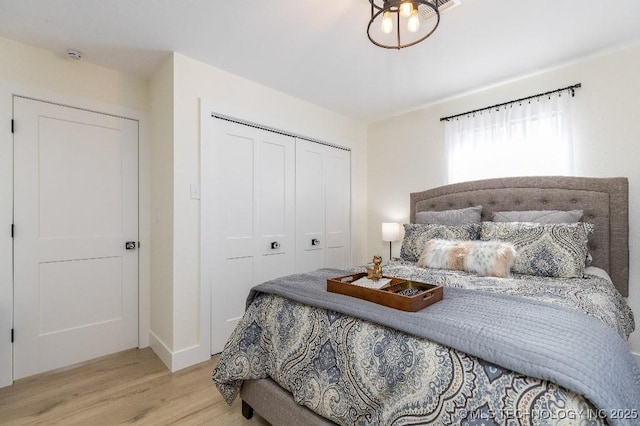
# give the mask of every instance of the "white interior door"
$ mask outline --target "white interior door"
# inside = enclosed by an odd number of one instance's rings
[[[267,280],[293,273],[295,264],[295,140],[290,137],[219,119],[215,119],[213,140],[204,142],[202,161],[202,194],[203,274],[211,286],[212,311],[211,320],[211,353],[220,352],[245,310],[245,302],[251,287]]]
[[[306,272],[325,267],[345,269],[351,266],[350,247],[350,201],[351,197],[350,152],[345,150],[298,139],[296,143],[296,191],[297,245],[296,272]]]
[[[138,255],[136,249],[125,249],[125,241],[138,242],[138,122],[103,114],[18,97],[14,97],[15,132],[14,137],[14,295],[14,380],[23,377],[137,346],[138,340]]]

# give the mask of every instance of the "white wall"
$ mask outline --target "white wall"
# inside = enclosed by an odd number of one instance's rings
[[[90,99],[108,104],[122,106],[138,110],[149,111],[149,92],[146,80],[110,69],[91,64],[83,60],[78,61],[67,58],[65,52],[57,53],[37,48],[0,37],[0,51],[2,59],[0,69],[0,78],[7,81],[18,82],[25,86],[41,88],[71,96],[75,96]]]
[[[113,114],[126,116],[140,121],[140,238],[143,246],[149,243],[148,208],[149,181],[148,126],[146,111],[149,105],[148,85],[145,80],[81,61],[73,61],[64,56],[0,37],[0,128],[0,387],[11,383],[11,348],[8,337],[8,330],[12,325],[12,242],[9,231],[12,218],[12,194],[13,186],[12,137],[9,126],[12,115],[12,95],[16,94]],[[149,251],[140,250],[141,319],[140,329],[148,330]],[[145,330],[140,337],[141,346],[146,345],[147,335]]]
[[[169,368],[175,370],[187,365],[200,357],[209,355],[207,314],[210,304],[200,287],[200,201],[190,199],[190,184],[200,182],[200,145],[201,113],[206,120],[207,113],[199,110],[201,100],[215,111],[352,148],[353,202],[354,225],[353,230],[353,262],[363,263],[366,243],[366,174],[366,125],[309,103],[210,66],[180,54],[173,53],[173,114],[173,261],[172,284],[173,328],[171,338],[166,337],[165,344],[172,340],[172,345],[165,348],[170,354]],[[152,92],[158,90],[152,83]]]
[[[11,152],[12,139],[9,130],[11,111],[11,94],[16,92],[66,104],[138,118],[150,111],[150,124],[141,119],[141,161],[140,165],[141,199],[140,223],[141,257],[141,327],[150,331],[139,336],[142,346],[148,341],[172,371],[189,365],[208,353],[208,326],[202,319],[207,313],[209,301],[201,299],[199,249],[199,202],[189,198],[189,184],[199,182],[200,99],[204,98],[218,111],[352,148],[353,212],[352,262],[359,264],[365,262],[366,240],[366,125],[314,105],[209,66],[179,54],[170,55],[149,81],[81,61],[70,60],[62,53],[55,53],[0,38],[0,54],[3,59],[0,69],[0,208],[0,302],[4,315],[0,315],[0,333],[11,327],[12,292],[10,223],[12,215]],[[1,345],[0,350],[0,387],[12,372],[4,367],[11,357],[11,346]]]
[[[150,82],[151,102],[151,132],[153,143],[151,147],[151,246],[150,331],[150,346],[166,361],[166,348],[173,347],[173,219],[173,143],[174,137],[173,114],[173,56],[169,55],[155,72]]]
[[[640,254],[640,169],[638,161],[640,157],[640,80],[637,76],[640,69],[640,44],[609,52],[560,67],[435,104],[416,111],[371,124],[369,128],[368,187],[368,256],[388,252],[388,244],[380,240],[380,223],[390,221],[407,222],[409,214],[409,193],[445,184],[447,177],[443,136],[444,126],[438,118],[582,82],[582,88],[578,89],[572,103],[572,115],[574,131],[576,175],[600,177],[625,176],[629,178],[630,228],[630,293],[628,301],[636,316],[640,319],[640,265],[634,261]],[[640,332],[635,332],[629,340],[633,353],[640,354]],[[385,169],[397,169],[398,173],[377,173]],[[394,245],[394,255],[398,255],[400,242]]]

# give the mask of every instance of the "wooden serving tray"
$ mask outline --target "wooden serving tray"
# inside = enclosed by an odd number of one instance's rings
[[[381,289],[373,289],[352,284],[350,283],[368,275],[365,273],[357,273],[333,278],[327,279],[327,291],[355,297],[386,306],[397,309],[410,312],[415,312],[443,299],[443,290],[442,286],[407,280],[402,278],[382,276],[391,280],[391,282]],[[419,292],[417,294],[408,296],[397,292],[409,289]]]

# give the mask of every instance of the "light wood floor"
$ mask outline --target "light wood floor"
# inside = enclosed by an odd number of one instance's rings
[[[0,389],[0,424],[23,425],[109,425],[122,424],[163,425],[176,424],[185,425],[264,426],[269,424],[256,413],[251,421],[242,418],[239,397],[230,407],[225,403],[211,379],[217,358],[171,374],[150,348],[140,350],[133,349],[85,363],[72,368],[46,373],[16,381],[12,386]]]

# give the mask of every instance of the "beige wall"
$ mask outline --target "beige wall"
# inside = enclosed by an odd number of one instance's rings
[[[388,244],[381,241],[380,223],[387,221],[407,222],[409,213],[409,193],[445,184],[447,179],[443,136],[444,126],[438,118],[581,82],[583,87],[579,89],[572,103],[573,132],[575,147],[576,175],[601,177],[624,176],[629,177],[630,191],[630,295],[628,300],[636,316],[640,318],[640,266],[634,261],[640,254],[640,168],[637,163],[640,156],[640,80],[636,77],[640,66],[640,44],[596,56],[561,67],[436,104],[416,111],[371,124],[369,128],[368,185],[369,200],[368,207],[368,255],[388,252]],[[640,332],[635,332],[629,341],[632,351],[640,355]],[[378,171],[392,168],[398,173],[378,173]],[[394,255],[398,255],[400,246],[398,241],[394,247]]]
[[[147,141],[140,147],[149,151],[141,155],[141,183],[151,188],[141,192],[141,224],[148,227],[141,230],[142,249],[141,280],[146,281],[147,303],[142,295],[142,325],[149,328],[152,345],[166,363],[175,369],[193,362],[188,352],[200,346],[203,326],[201,319],[203,301],[200,297],[199,267],[199,202],[189,198],[189,185],[199,182],[200,158],[200,98],[206,98],[220,112],[292,131],[352,148],[353,212],[353,262],[362,264],[366,247],[366,125],[298,99],[214,68],[179,54],[170,54],[149,81],[82,61],[69,60],[63,52],[55,53],[0,38],[0,55],[7,60],[0,61],[0,113],[11,116],[11,94],[17,86],[28,96],[51,95],[50,100],[102,111],[131,111],[149,111],[149,128],[141,125],[141,136]],[[0,199],[0,218],[9,223],[12,215],[11,198],[11,139],[7,120],[0,122],[0,160],[1,168]],[[0,238],[0,299],[11,301],[11,237],[3,234]],[[10,356],[10,349],[0,345],[0,386],[7,376],[2,367]],[[0,318],[6,327],[10,322],[10,314]],[[142,335],[141,341],[144,345],[148,336]],[[172,359],[177,353],[179,361]]]
[[[12,137],[9,126],[12,115],[12,95],[15,94],[138,119],[140,124],[140,240],[144,245],[149,243],[148,216],[148,126],[146,112],[149,108],[149,88],[146,80],[81,61],[70,60],[61,53],[54,53],[0,37],[0,119],[0,222],[2,229],[8,230],[12,219],[13,164],[12,157]],[[12,241],[9,232],[0,232],[0,332],[5,334],[12,324]],[[141,345],[146,345],[148,324],[148,298],[143,293],[148,293],[149,273],[149,253],[141,251],[140,257],[141,315],[140,321]],[[0,387],[11,383],[11,347],[8,340],[2,339],[0,343]]]
[[[53,52],[37,48],[0,37],[0,79],[19,83],[23,85],[49,90],[71,96],[76,96],[116,105],[147,111],[149,110],[149,95],[148,84],[146,80],[110,69],[95,65],[83,60],[79,61],[67,58],[63,52]]]
[[[353,260],[357,263],[362,263],[366,240],[365,226],[366,188],[366,125],[306,102],[210,66],[175,52],[173,56],[174,87],[173,198],[173,342],[171,349],[174,354],[203,344],[200,333],[203,326],[200,319],[203,303],[210,304],[200,299],[200,201],[190,199],[190,184],[199,183],[200,165],[200,98],[204,99],[215,111],[352,148],[352,162],[354,215],[358,220],[354,221],[353,244]]]
[[[640,67],[640,46],[592,58],[520,80],[464,96],[366,126],[362,123],[199,62],[180,54],[170,55],[149,81],[81,61],[70,60],[60,53],[54,53],[0,38],[0,57],[12,59],[0,61],[0,82],[4,82],[0,110],[10,114],[10,92],[16,87],[25,87],[28,93],[51,93],[64,100],[87,99],[86,105],[109,105],[151,112],[151,171],[140,171],[151,176],[151,240],[150,331],[172,355],[201,345],[202,307],[200,280],[199,201],[189,199],[189,185],[200,181],[200,98],[204,99],[219,112],[317,138],[352,148],[353,218],[352,258],[354,264],[364,263],[375,253],[387,254],[388,244],[380,241],[380,223],[384,221],[406,221],[408,214],[408,193],[447,183],[441,125],[439,117],[578,82],[584,83],[574,101],[574,136],[576,143],[577,174],[595,176],[628,176],[630,180],[631,259],[640,254],[640,170],[633,161],[639,155],[640,123],[636,116],[640,108],[640,82],[634,74]],[[2,167],[0,190],[0,218],[11,218],[10,169],[11,165],[10,136],[3,121],[0,125],[0,160]],[[630,302],[637,316],[640,311],[640,269],[632,261]],[[0,278],[10,275],[11,263],[4,255],[0,259]],[[640,352],[640,333],[635,333],[631,339],[632,350]],[[11,284],[6,279],[0,287],[0,296],[5,297]],[[1,236],[0,251],[11,245],[10,237]],[[395,243],[393,252],[398,253],[400,243]]]
[[[173,345],[173,196],[173,146],[174,136],[173,113],[173,60],[171,54],[155,72],[150,82],[151,102],[151,135],[153,142],[151,149],[151,197],[150,210],[151,246],[150,323],[150,335],[170,349]]]

